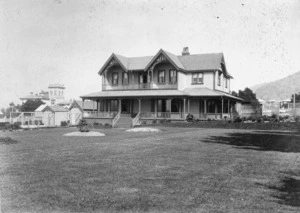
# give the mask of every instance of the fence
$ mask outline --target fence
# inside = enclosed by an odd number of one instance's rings
[[[47,111],[45,112],[24,112],[12,113],[11,112],[10,117],[6,120],[12,124],[16,122],[20,122],[22,127],[27,127],[31,128],[38,127],[49,127],[60,126],[61,122],[65,121],[71,125],[77,125],[82,117],[82,113],[75,113],[67,112],[62,116],[61,114],[57,114]]]

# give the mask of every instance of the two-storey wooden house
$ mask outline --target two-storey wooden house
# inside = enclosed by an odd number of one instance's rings
[[[114,125],[121,123],[137,124],[144,120],[150,122],[165,119],[173,121],[184,121],[188,113],[192,114],[195,118],[204,120],[211,119],[222,119],[230,117],[232,109],[236,103],[243,100],[230,95],[230,86],[232,77],[227,71],[223,53],[201,54],[189,54],[188,48],[184,48],[182,55],[178,56],[161,49],[155,56],[135,57],[125,57],[113,53],[99,71],[99,75],[102,76],[102,91],[81,96],[83,100],[92,100],[97,101],[97,111],[85,118],[90,122],[111,123]]]

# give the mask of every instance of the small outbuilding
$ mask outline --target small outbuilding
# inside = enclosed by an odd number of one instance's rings
[[[84,105],[82,101],[74,100],[72,104],[71,104],[69,108],[69,112],[70,124],[73,125],[77,125],[82,117],[83,112],[85,115],[85,117],[89,117],[89,115],[93,115],[94,112],[96,112],[97,106],[97,102],[91,101],[85,101]]]
[[[66,121],[64,122],[68,122],[69,121],[68,110],[61,106],[49,106],[49,105],[42,109],[42,112],[44,112],[44,119],[47,123],[46,126],[61,126],[61,122]]]

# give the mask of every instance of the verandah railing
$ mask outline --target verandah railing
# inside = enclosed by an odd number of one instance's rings
[[[114,111],[112,112],[99,112],[93,111],[91,112],[84,112],[84,116],[82,117],[87,118],[113,118],[119,113]]]
[[[120,118],[121,112],[119,112],[114,118],[112,121],[112,127],[114,127],[116,123],[117,123]]]
[[[158,113],[152,112],[142,112],[141,114],[140,112],[140,117],[143,118],[153,118],[170,119],[185,119],[184,114],[185,113],[179,112],[156,112]]]
[[[133,127],[140,124],[140,113],[138,113],[134,119],[132,121],[132,125]]]

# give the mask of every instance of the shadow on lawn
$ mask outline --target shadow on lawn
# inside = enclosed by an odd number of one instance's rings
[[[300,152],[300,133],[282,132],[255,131],[257,132],[245,133],[230,133],[223,136],[213,136],[206,139],[202,142],[209,143],[215,143],[231,145],[237,148],[248,149],[260,151],[270,151],[289,152],[293,152],[295,153]]]
[[[272,196],[273,197],[277,199],[279,204],[282,204],[296,207],[300,207],[300,173],[299,171],[297,175],[295,172],[285,172],[284,175],[285,175],[281,180],[279,185],[273,186],[269,186],[263,185],[263,186],[275,191]],[[257,185],[261,185],[263,184],[259,184]]]

